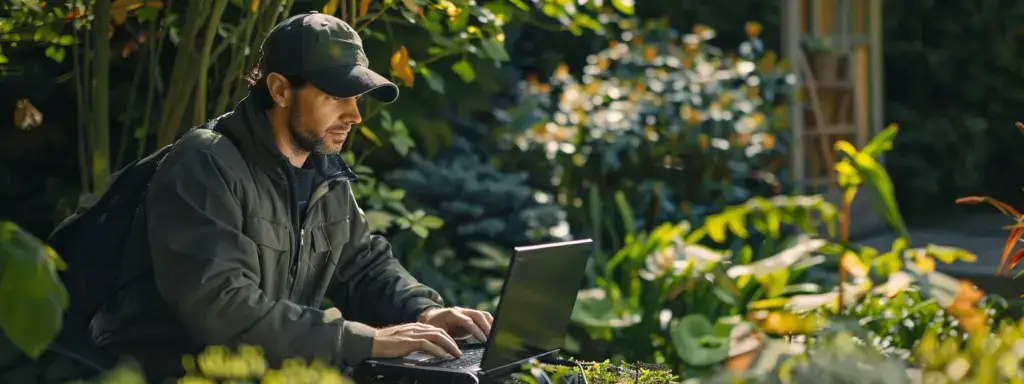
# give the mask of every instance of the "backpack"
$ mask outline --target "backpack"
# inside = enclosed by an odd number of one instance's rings
[[[120,288],[121,263],[125,255],[128,237],[137,212],[144,202],[149,183],[162,161],[171,150],[174,144],[170,144],[159,149],[147,157],[133,162],[111,175],[107,183],[107,188],[102,194],[88,198],[81,204],[74,214],[64,220],[49,236],[48,243],[69,266],[58,274],[69,294],[69,307],[65,317],[65,327],[87,328],[93,317],[103,306],[117,297],[117,292]],[[213,120],[205,129],[210,129],[217,120]],[[229,134],[224,136],[233,139]]]
[[[107,189],[102,194],[85,199],[73,215],[61,222],[49,237],[48,243],[69,266],[58,274],[69,294],[68,314],[78,326],[87,326],[98,310],[109,300],[116,296],[119,285],[121,266],[127,241],[136,213],[144,202],[149,183],[159,165],[172,148],[173,144],[162,147],[147,157],[133,162],[111,175],[107,183]]]

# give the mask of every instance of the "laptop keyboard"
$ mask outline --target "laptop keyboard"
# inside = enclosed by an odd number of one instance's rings
[[[457,358],[453,357],[436,357],[422,361],[420,364],[443,368],[460,369],[469,367],[480,363],[482,359],[484,351],[484,348],[477,348],[464,350],[462,356]]]

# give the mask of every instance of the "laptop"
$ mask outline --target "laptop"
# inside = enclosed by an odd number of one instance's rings
[[[524,364],[535,358],[542,358],[558,353],[565,339],[578,292],[583,284],[585,268],[593,250],[593,240],[586,239],[530,246],[516,247],[505,278],[491,331],[486,343],[461,344],[462,357],[439,358],[419,352],[397,359],[370,359],[355,369],[356,378],[363,378],[367,384],[377,379],[395,380],[400,379],[412,379],[422,383],[485,382],[516,372]]]

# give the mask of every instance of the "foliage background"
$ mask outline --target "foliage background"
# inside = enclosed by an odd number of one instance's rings
[[[910,250],[908,232],[891,194],[888,175],[871,160],[889,149],[894,131],[869,149],[850,149],[842,180],[881,200],[883,216],[900,239],[889,249],[872,249],[851,243],[841,224],[850,206],[835,207],[814,196],[773,197],[790,192],[785,167],[771,164],[786,154],[786,128],[772,116],[782,116],[787,65],[770,58],[779,45],[779,11],[773,2],[742,0],[720,8],[701,1],[637,2],[634,20],[627,0],[575,8],[528,1],[361,1],[211,1],[205,17],[224,11],[214,42],[224,47],[204,81],[211,100],[194,104],[190,91],[173,89],[190,72],[173,67],[205,56],[201,47],[193,57],[175,51],[183,31],[200,29],[188,16],[195,2],[111,2],[114,26],[110,41],[110,91],[82,90],[82,78],[96,80],[67,58],[79,58],[63,36],[42,34],[37,44],[12,44],[11,24],[0,24],[0,47],[13,64],[0,66],[0,106],[30,99],[45,118],[40,125],[28,128],[3,125],[0,135],[0,218],[11,218],[41,239],[73,208],[82,192],[96,189],[102,174],[77,155],[83,121],[90,121],[87,137],[112,143],[98,158],[114,169],[168,139],[166,115],[181,115],[185,127],[223,111],[224,101],[240,94],[239,75],[252,60],[253,41],[236,41],[248,27],[263,24],[267,4],[282,4],[292,12],[314,9],[342,12],[367,4],[358,16],[373,65],[402,85],[403,99],[393,106],[366,105],[366,123],[345,153],[363,177],[356,193],[376,229],[388,235],[406,266],[453,304],[489,306],[512,246],[575,236],[596,236],[602,244],[588,275],[567,349],[586,359],[662,363],[683,376],[705,376],[734,361],[734,341],[806,335],[814,347],[825,317],[837,328],[851,318],[866,319],[855,332],[875,353],[906,358],[913,349],[926,361],[910,361],[933,372],[960,361],[944,352],[937,357],[921,344],[932,334],[944,334],[943,343],[957,346],[995,325],[1006,305],[933,272],[935,263],[973,258],[960,250],[932,247]],[[942,213],[954,197],[982,189],[1013,197],[1018,185],[996,174],[995,164],[1015,165],[1011,139],[994,122],[1014,121],[1012,80],[1021,68],[1013,62],[1018,33],[1011,21],[1020,7],[1005,2],[975,1],[943,7],[923,0],[886,3],[886,72],[889,80],[887,118],[904,126],[886,160],[897,194],[910,217]],[[753,73],[732,73],[701,96],[737,101],[733,94],[765,100],[755,134],[739,131],[743,116],[721,123],[686,116],[711,116],[714,108],[678,102],[690,94],[654,88],[661,55],[737,65],[756,62]],[[549,136],[564,129],[559,116],[581,114],[586,131],[602,126],[597,116],[629,103],[609,90],[621,86],[633,89],[630,95],[669,109],[647,108],[604,142],[573,133],[552,141]],[[754,160],[743,151],[755,135],[771,134],[777,150]],[[564,102],[568,90],[582,90],[598,107]],[[2,123],[24,121],[24,108],[0,109]],[[165,27],[162,52],[139,37]],[[678,142],[652,138],[671,135],[680,123],[691,136]],[[38,259],[20,261],[42,271],[47,254],[33,251]],[[610,141],[621,156],[613,161],[592,154],[608,151]],[[89,106],[109,106],[109,118],[86,112]],[[746,43],[765,47],[733,61]],[[173,17],[155,18],[149,6],[158,3]],[[13,26],[14,32],[45,30],[44,24]],[[834,298],[850,296],[849,306],[834,309]],[[842,357],[824,354],[817,370]],[[714,141],[733,144],[731,152],[715,150]],[[678,158],[697,172],[678,172]],[[912,324],[887,318],[895,310]],[[761,34],[751,34],[751,18],[760,24]],[[745,84],[753,77],[765,82],[762,88]],[[1020,337],[1003,326],[999,337]],[[994,44],[963,43],[964,36]],[[829,241],[811,240],[800,234],[816,234]],[[970,22],[957,24],[964,13],[973,15]],[[143,5],[119,14],[127,3]],[[934,17],[913,17],[924,8]],[[699,37],[713,29],[714,40]]]

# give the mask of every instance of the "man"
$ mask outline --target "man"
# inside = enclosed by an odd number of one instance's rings
[[[161,379],[181,374],[180,357],[209,345],[252,344],[261,346],[271,363],[290,357],[322,358],[341,366],[354,366],[369,357],[398,357],[417,351],[439,355],[461,355],[454,339],[471,336],[485,339],[493,320],[489,313],[461,308],[444,308],[438,293],[418,283],[394,258],[385,239],[370,234],[366,219],[351,193],[354,175],[339,155],[343,142],[362,119],[356,101],[365,94],[387,104],[398,98],[398,87],[370,70],[357,33],[347,23],[328,15],[315,13],[293,16],[275,27],[263,43],[261,60],[248,96],[231,112],[212,121],[213,130],[195,129],[178,141],[153,178],[145,203],[133,226],[127,254],[140,256],[127,258],[117,304],[105,307],[93,322],[94,339],[101,347],[140,360],[149,377]],[[339,308],[319,309],[325,296]]]

